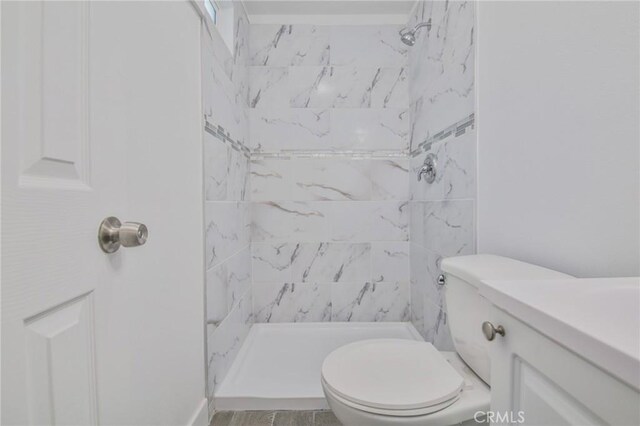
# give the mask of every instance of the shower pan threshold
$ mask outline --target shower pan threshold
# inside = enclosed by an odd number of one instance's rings
[[[215,411],[268,410],[315,410],[328,408],[320,382],[321,366],[325,357],[334,350],[346,344],[360,340],[382,338],[395,338],[415,340],[423,340],[413,325],[405,322],[381,323],[350,323],[329,322],[325,323],[304,323],[254,324],[227,375],[220,385],[214,396]]]

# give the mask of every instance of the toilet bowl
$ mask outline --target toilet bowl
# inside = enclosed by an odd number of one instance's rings
[[[474,255],[444,259],[441,266],[444,273],[445,293],[448,321],[456,352],[438,352],[431,343],[397,339],[379,339],[356,342],[337,349],[325,358],[322,368],[321,380],[325,396],[336,417],[346,426],[486,424],[485,415],[490,406],[490,365],[488,341],[483,336],[480,325],[489,318],[489,304],[477,291],[479,282],[487,279],[500,280],[559,279],[567,275],[541,267],[494,255]]]
[[[490,404],[490,388],[469,369],[455,352],[439,352],[430,343],[409,340],[391,339],[377,339],[358,342],[341,347],[328,356],[322,366],[322,386],[329,405],[338,419],[346,426],[423,425],[475,424],[474,415],[481,421]]]

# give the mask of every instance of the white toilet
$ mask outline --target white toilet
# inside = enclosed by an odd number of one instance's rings
[[[488,342],[481,331],[481,324],[489,318],[489,303],[477,293],[477,282],[487,279],[543,279],[568,278],[566,274],[502,257],[490,255],[474,255],[445,259],[441,266],[445,276],[445,296],[450,329],[456,352],[438,352],[431,343],[397,339],[378,339],[356,342],[337,349],[325,358],[322,368],[322,384],[327,401],[338,419],[346,426],[475,424],[477,420],[483,421],[482,413],[490,409],[490,366]]]

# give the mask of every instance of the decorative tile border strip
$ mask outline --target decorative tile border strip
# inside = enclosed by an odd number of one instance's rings
[[[251,159],[259,160],[269,158],[283,159],[300,158],[339,158],[362,159],[373,159],[396,158],[407,158],[409,152],[405,151],[354,151],[338,150],[334,151],[328,150],[283,150],[281,151],[255,151],[251,153]]]
[[[218,139],[224,143],[228,144],[235,150],[242,153],[247,157],[250,157],[251,153],[248,147],[247,147],[241,142],[233,139],[230,135],[222,126],[218,125],[217,126],[211,123],[205,118],[205,123],[204,127],[205,131]]]
[[[252,159],[277,158],[287,159],[294,158],[352,158],[356,159],[397,158],[414,157],[429,150],[432,144],[443,140],[451,136],[456,137],[463,135],[469,128],[473,129],[475,125],[475,114],[473,113],[464,119],[457,122],[423,141],[414,149],[410,151],[385,150],[369,151],[329,150],[292,150],[270,151],[251,151],[244,143],[233,139],[227,131],[221,126],[212,124],[205,117],[205,131],[212,135],[224,143],[228,143],[233,149]]]
[[[457,137],[465,133],[470,128],[474,128],[475,122],[475,114],[473,113],[464,119],[459,121],[439,132],[431,136],[421,143],[414,149],[410,152],[410,156],[414,157],[429,150],[432,144],[440,141],[452,136]]]

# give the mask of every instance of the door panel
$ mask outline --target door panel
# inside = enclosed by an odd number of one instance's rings
[[[21,163],[20,186],[68,188],[80,188],[87,187],[90,174],[88,125],[88,2],[39,3],[17,4],[16,11],[20,35],[16,38],[18,53],[16,66],[19,79],[20,118],[19,129]]]
[[[26,333],[29,420],[31,424],[97,424],[97,404],[94,347],[93,295],[90,293],[47,311],[25,321]]]

